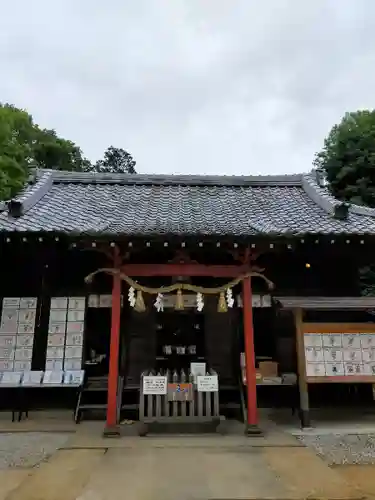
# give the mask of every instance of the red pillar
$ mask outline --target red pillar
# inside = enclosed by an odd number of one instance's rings
[[[118,387],[119,365],[120,328],[121,302],[121,279],[119,275],[113,276],[112,297],[111,324],[110,351],[109,365],[108,388],[107,413],[106,422],[106,433],[117,433],[117,395]],[[114,267],[119,270],[120,267],[120,259],[118,250],[116,247],[114,258]]]
[[[253,321],[252,300],[251,277],[246,277],[243,281],[243,318],[244,330],[245,352],[247,401],[247,420],[246,433],[251,434],[259,434],[260,432],[257,426],[258,422],[257,407],[256,378],[255,359]]]

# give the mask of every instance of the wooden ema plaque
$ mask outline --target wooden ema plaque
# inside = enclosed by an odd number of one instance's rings
[[[168,383],[168,401],[179,401],[183,402],[188,401],[193,401],[193,383]]]

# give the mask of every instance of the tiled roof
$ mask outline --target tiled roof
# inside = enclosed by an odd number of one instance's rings
[[[36,174],[34,182],[29,185],[21,195],[0,208],[0,232],[50,232],[74,234],[81,234],[149,236],[167,234],[175,235],[224,236],[277,235],[336,234],[375,234],[375,210],[351,205],[347,218],[343,220],[334,217],[335,207],[342,204],[330,196],[326,189],[319,186],[314,174],[282,176],[232,177],[218,176],[175,176],[78,173],[40,170]]]

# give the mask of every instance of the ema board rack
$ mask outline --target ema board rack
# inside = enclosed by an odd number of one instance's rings
[[[375,383],[375,324],[308,324],[304,323],[303,328],[304,352],[306,372],[307,383]]]
[[[31,370],[37,310],[37,305],[38,301],[36,297],[4,297],[2,301],[2,305],[0,329],[0,371],[5,372]]]
[[[51,302],[45,370],[78,370],[82,368],[84,324],[85,320],[86,297],[51,297]]]

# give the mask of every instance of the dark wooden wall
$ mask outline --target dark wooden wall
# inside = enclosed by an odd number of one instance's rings
[[[112,281],[109,276],[99,275],[90,286],[84,283],[84,277],[91,272],[111,264],[105,255],[92,249],[85,251],[69,248],[70,241],[52,241],[41,244],[31,238],[25,243],[20,236],[16,242],[0,244],[1,257],[0,262],[0,296],[38,296],[38,321],[36,327],[33,369],[43,368],[47,334],[50,297],[62,295],[87,295],[91,293],[111,294]],[[259,263],[264,269],[264,274],[275,283],[277,293],[281,295],[359,295],[358,267],[372,259],[372,251],[367,246],[330,244],[329,240],[324,243],[301,245],[291,250],[283,249],[268,252],[259,258]],[[156,312],[152,304],[154,297],[144,297],[148,303],[147,312],[141,314],[129,309],[127,302],[127,286],[123,283],[123,290],[125,306],[122,313],[121,332],[121,368],[129,383],[138,383],[142,370],[152,367],[155,361],[156,339]],[[222,381],[232,382],[237,376],[238,355],[237,336],[241,327],[241,311],[234,310],[224,314],[217,313],[217,297],[205,297],[205,335],[207,360],[220,375]],[[197,248],[193,257],[199,261],[203,260],[207,263],[220,263],[220,256],[217,249],[203,257]],[[144,248],[143,253],[132,257],[133,261],[152,262],[153,248]],[[290,339],[279,342],[277,349],[281,352],[291,351],[289,344],[294,341]],[[212,285],[211,280],[196,278],[194,282],[207,286]],[[253,280],[255,290],[264,291],[264,283]],[[159,284],[169,283],[171,278],[160,278]],[[110,323],[106,327],[110,335]]]
[[[127,325],[123,326],[124,334],[123,332],[125,342],[122,343],[125,353],[125,363],[124,372],[127,384],[138,384],[140,380],[140,376],[143,371],[154,368],[156,352],[156,311],[153,305],[154,297],[148,296],[144,293],[144,299],[146,307],[146,311],[141,313],[131,310],[127,319]]]
[[[217,312],[217,297],[206,297],[204,313],[205,317],[205,329],[206,351],[207,360],[209,364],[219,375],[221,383],[232,383],[236,381],[236,369],[234,356],[235,356],[236,331],[238,324],[236,320],[236,311],[231,309],[226,313],[221,313]],[[239,362],[239,353],[238,355],[238,364]]]

